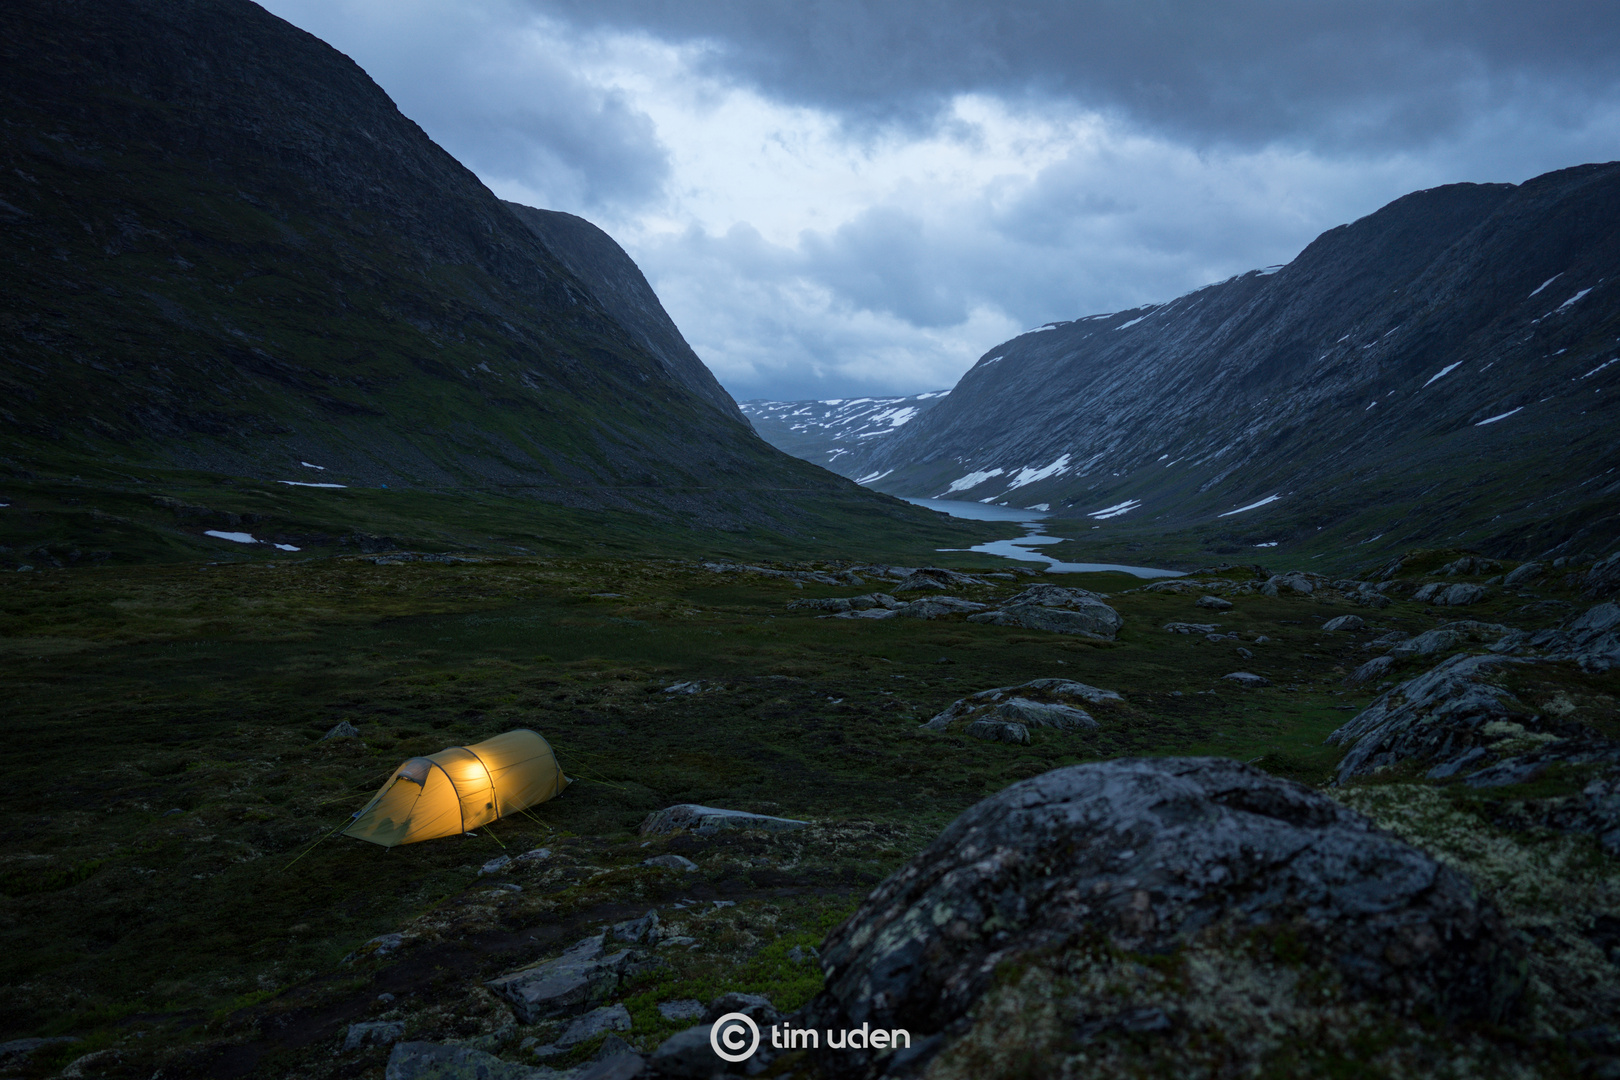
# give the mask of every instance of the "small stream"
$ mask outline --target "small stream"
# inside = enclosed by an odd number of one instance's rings
[[[1040,545],[1060,543],[1066,538],[1046,534],[1042,522],[1049,514],[1038,511],[951,500],[910,498],[906,502],[957,517],[974,520],[1018,522],[1027,530],[1024,537],[988,542],[965,550],[1023,561],[1048,563],[1046,570],[1051,573],[1124,572],[1143,578],[1184,576],[1179,571],[1114,564],[1064,562],[1038,551]],[[939,549],[945,551],[965,549]]]

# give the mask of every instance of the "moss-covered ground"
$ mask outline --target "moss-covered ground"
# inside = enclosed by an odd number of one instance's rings
[[[23,1074],[40,1076],[95,1051],[97,1076],[381,1076],[385,1049],[336,1052],[348,1023],[385,1016],[406,1020],[410,1037],[479,1040],[503,1052],[550,1029],[520,1029],[480,980],[556,953],[579,937],[652,908],[687,945],[655,950],[662,961],[625,990],[635,1044],[648,1048],[676,1028],[654,1005],[744,989],[793,1008],[820,985],[812,948],[870,887],[921,848],[958,812],[1012,782],[1067,763],[1126,755],[1218,754],[1312,784],[1325,784],[1340,753],[1322,740],[1379,690],[1342,686],[1384,629],[1419,631],[1460,615],[1530,628],[1554,624],[1576,598],[1546,587],[1530,597],[1500,591],[1464,613],[1403,602],[1378,612],[1311,597],[1240,596],[1231,611],[1203,611],[1188,594],[1141,592],[1127,575],[1023,577],[959,591],[965,598],[991,600],[1042,579],[1109,592],[1126,625],[1112,644],[948,619],[845,620],[787,608],[791,600],[886,588],[812,585],[673,559],[473,555],[461,563],[299,555],[239,562],[85,566],[5,575],[0,586],[0,675],[9,767],[0,813],[0,1039],[68,1034],[81,1040],[34,1054]],[[387,850],[330,834],[405,759],[517,727],[545,734],[575,783],[556,799],[469,836]],[[1050,675],[1075,678],[1125,695],[1094,733],[1036,730],[1028,747],[920,732],[918,726],[957,697]],[[1467,795],[1387,783],[1356,788],[1355,805],[1458,857],[1508,867],[1516,841]],[[642,838],[636,828],[647,812],[684,801],[812,820],[803,832]],[[1612,720],[1614,680],[1552,665],[1516,689],[1533,705]],[[1612,907],[1614,865],[1585,840],[1553,861],[1583,868],[1582,896]],[[1479,882],[1527,911],[1554,895],[1545,882],[1533,902],[1520,875],[1492,869]],[[501,877],[523,891],[493,888],[478,872],[489,859],[543,847],[553,852]],[[1168,621],[1214,622],[1238,641],[1163,632]],[[1354,611],[1369,621],[1362,633],[1323,633],[1322,620]],[[666,851],[693,859],[694,874],[641,865]],[[1221,677],[1242,669],[1269,677],[1271,687],[1248,691]],[[321,739],[345,719],[361,738]],[[404,935],[398,950],[367,944],[390,932]],[[1579,1010],[1547,993],[1549,1017]]]

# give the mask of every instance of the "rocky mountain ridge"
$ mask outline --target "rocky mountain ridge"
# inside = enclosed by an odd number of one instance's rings
[[[1520,184],[1456,184],[1413,193],[1352,224],[1328,230],[1289,264],[1244,274],[1162,304],[1050,324],[989,349],[944,401],[893,436],[860,446],[832,466],[890,493],[1024,506],[1040,505],[1116,534],[1186,532],[1216,551],[1232,553],[1255,545],[1368,547],[1369,554],[1455,540],[1514,556],[1608,549],[1615,541],[1620,452],[1613,440],[1620,370],[1620,163],[1562,169]]]
[[[951,391],[943,390],[898,397],[865,397],[787,402],[757,399],[741,403],[742,411],[762,437],[780,450],[814,462],[861,483],[870,483],[882,473],[849,473],[846,463],[865,459],[873,446],[894,436],[901,428],[941,402]]]

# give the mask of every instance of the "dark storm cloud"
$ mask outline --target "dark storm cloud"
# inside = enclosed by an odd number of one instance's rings
[[[962,91],[1066,98],[1121,111],[1140,124],[1183,137],[1254,145],[1280,140],[1325,148],[1414,145],[1456,131],[1479,113],[1531,97],[1550,122],[1578,124],[1585,104],[1612,95],[1620,78],[1620,7],[1592,0],[1368,0],[1228,0],[1220,3],[1141,0],[986,2],[982,0],[770,0],[530,0],[534,7],[581,25],[647,32],[671,40],[704,40],[718,47],[708,62],[712,71],[753,84],[772,97],[827,108],[856,121],[926,122],[948,96]]]

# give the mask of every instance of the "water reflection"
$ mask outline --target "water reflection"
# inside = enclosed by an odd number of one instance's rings
[[[1025,526],[1026,536],[990,542],[966,550],[1023,561],[1047,563],[1046,572],[1057,573],[1122,572],[1143,578],[1175,577],[1184,575],[1176,571],[1116,564],[1082,563],[1065,562],[1036,550],[1041,545],[1061,543],[1065,538],[1046,534],[1041,522],[1050,515],[1037,510],[995,506],[978,503],[933,499],[907,499],[913,504],[961,518],[976,520],[1017,522]]]

